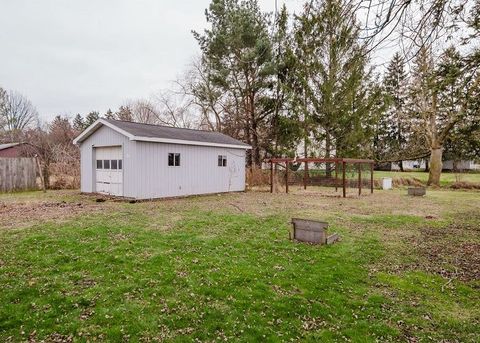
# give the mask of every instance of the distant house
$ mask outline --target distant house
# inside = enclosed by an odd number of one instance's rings
[[[25,143],[17,142],[16,143],[12,143],[0,144],[0,157],[21,157]]]
[[[222,133],[136,123],[106,119],[99,119],[77,137],[73,142],[80,145],[81,159],[81,191],[87,193],[101,193],[130,198],[145,199],[238,191],[245,190],[245,162],[246,150],[252,147]]]
[[[475,163],[475,161],[459,160],[461,161],[459,161],[448,160],[443,162],[443,170],[448,170],[455,171],[453,170],[461,171],[465,171],[480,170],[480,164]]]
[[[467,171],[480,170],[480,165],[475,163],[475,161],[459,160],[460,161],[447,160],[443,161],[443,165],[442,169],[446,171],[455,171],[453,170],[462,171]],[[427,164],[425,158],[420,160],[407,160],[402,162],[404,170],[408,171],[419,170],[425,170]],[[391,163],[390,167],[392,171],[400,171],[399,163]]]

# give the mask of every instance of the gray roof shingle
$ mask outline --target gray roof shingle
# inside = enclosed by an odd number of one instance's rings
[[[108,119],[103,119],[134,136],[139,137],[155,138],[172,139],[190,141],[210,143],[232,145],[237,145],[249,147],[249,145],[224,134],[218,132],[179,128],[158,125],[137,123],[133,122],[123,121]]]

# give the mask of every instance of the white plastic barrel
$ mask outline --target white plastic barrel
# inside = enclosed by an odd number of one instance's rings
[[[385,177],[383,178],[382,179],[382,186],[383,190],[387,190],[392,189],[392,178]]]

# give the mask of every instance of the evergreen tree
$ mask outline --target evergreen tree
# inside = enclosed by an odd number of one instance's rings
[[[297,83],[303,88],[303,92],[297,92],[297,104],[303,108],[305,127],[311,127],[311,120],[316,125],[312,133],[323,142],[325,157],[330,157],[334,152],[338,155],[344,157],[366,154],[364,148],[369,145],[370,139],[371,112],[379,93],[376,87],[371,88],[372,80],[368,79],[372,72],[368,68],[368,55],[365,48],[359,40],[359,30],[351,4],[341,0],[316,0],[307,5],[301,16],[297,17],[297,22],[295,35],[298,53],[297,72]]]
[[[273,77],[274,87],[273,102],[274,100],[274,110],[272,118],[271,132],[270,139],[274,142],[266,149],[273,156],[280,156],[284,155],[295,156],[298,142],[303,135],[298,114],[295,110],[292,102],[293,82],[295,75],[295,57],[288,25],[289,17],[285,3],[281,8],[274,22],[274,33],[272,38],[273,54],[275,72]]]
[[[108,109],[105,115],[105,118],[108,119],[115,119],[115,116],[111,109]]]
[[[91,125],[97,120],[100,118],[99,112],[95,111],[93,111],[89,113],[88,114],[85,118],[85,128],[90,126]]]
[[[399,156],[405,149],[408,137],[408,115],[406,107],[408,96],[408,80],[407,75],[404,69],[404,61],[398,51],[393,57],[388,66],[386,74],[383,82],[387,98],[388,106],[382,119],[381,124],[384,136],[382,141],[382,145],[384,150],[384,157],[389,156]],[[403,172],[403,162],[399,160],[399,167]]]
[[[226,107],[232,104],[237,107],[238,112],[232,112],[239,117],[226,118],[232,120],[237,128],[243,127],[242,133],[235,131],[235,136],[242,136],[253,147],[247,159],[247,165],[260,166],[261,162],[261,148],[266,143],[261,140],[267,136],[269,119],[274,111],[274,104],[271,100],[273,81],[272,76],[275,71],[272,55],[272,45],[268,29],[269,23],[267,15],[261,12],[257,0],[213,0],[206,12],[206,17],[211,27],[202,34],[194,32],[195,37],[199,44],[202,51],[202,63],[209,72],[208,76],[213,86],[223,95]]]
[[[464,88],[465,78],[470,76],[463,72],[464,66],[463,56],[453,47],[449,47],[441,57],[437,73],[438,93],[438,104],[439,120],[443,123],[448,123],[448,120],[453,117],[458,113],[465,112],[461,119],[453,125],[445,141],[444,150],[444,159],[451,160],[455,162],[465,159],[474,159],[480,157],[479,153],[480,101],[478,97],[480,85],[480,74],[478,73],[471,76],[475,81],[473,81],[470,91],[464,100],[465,86]]]
[[[86,127],[85,128],[85,123],[83,117],[79,114],[77,114],[74,119],[73,122],[73,128],[76,132],[80,132],[84,130]]]

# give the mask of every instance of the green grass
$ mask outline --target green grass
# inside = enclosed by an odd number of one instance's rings
[[[480,184],[480,173],[465,173],[442,172],[440,182],[442,186],[447,186],[451,185],[456,182],[466,182]],[[421,171],[408,171],[404,172],[396,171],[374,171],[374,178],[379,179],[384,177],[401,178],[414,178],[426,183],[428,179],[428,173]]]
[[[87,212],[60,223],[46,219],[26,228],[0,229],[0,340],[52,339],[54,335],[79,341],[163,340],[176,341],[211,341],[228,339],[238,341],[352,341],[356,342],[401,341],[413,336],[422,341],[456,340],[476,342],[480,337],[478,284],[453,280],[445,286],[448,281],[431,272],[419,270],[394,271],[388,267],[391,263],[406,264],[418,259],[413,256],[402,256],[407,245],[395,235],[405,230],[414,235],[429,223],[425,218],[407,212],[412,204],[406,204],[404,215],[379,209],[373,198],[335,200],[330,208],[317,209],[329,200],[296,196],[252,194],[213,196],[152,203],[105,203],[105,211],[92,215]],[[293,243],[286,239],[290,220],[293,214],[326,218],[343,239],[338,244],[322,247]],[[456,216],[448,211],[448,203],[438,192],[426,201],[439,207],[444,216],[435,226],[448,226]],[[475,193],[461,192],[456,198],[458,203],[464,201],[466,211],[471,209],[470,199]],[[93,202],[72,193],[57,195],[61,200]],[[19,195],[20,201],[44,201],[40,193]],[[399,194],[378,193],[382,197],[400,197]],[[7,196],[0,196],[0,201],[18,201]],[[46,199],[55,200],[55,192],[49,192]],[[479,215],[468,218],[480,225]],[[352,206],[350,211],[340,211],[341,206]],[[473,235],[473,240],[478,243],[478,236]],[[231,203],[243,209],[238,211]]]

